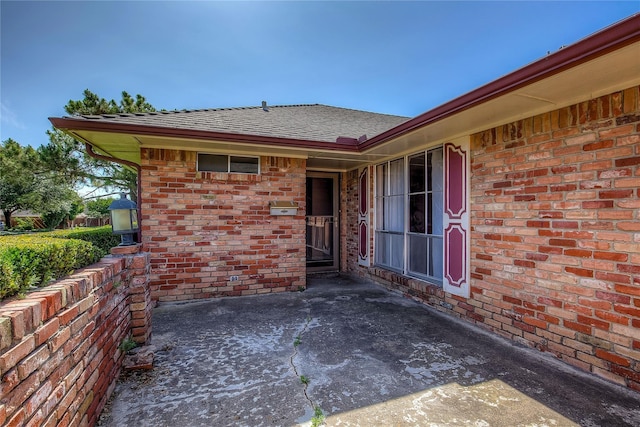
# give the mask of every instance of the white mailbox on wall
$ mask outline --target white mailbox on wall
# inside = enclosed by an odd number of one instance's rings
[[[290,201],[270,201],[270,211],[271,215],[278,216],[290,215],[293,216],[297,215],[297,211],[298,207],[297,203]]]

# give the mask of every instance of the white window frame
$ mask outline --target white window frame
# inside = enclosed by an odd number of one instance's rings
[[[439,145],[434,147],[414,152],[398,158],[391,159],[385,162],[376,164],[374,168],[375,201],[374,254],[374,265],[412,277],[442,286],[443,282],[442,277],[438,277],[426,275],[410,271],[409,266],[410,236],[418,234],[410,231],[410,196],[416,193],[412,193],[410,187],[410,175],[409,159],[414,156],[421,154],[425,154],[425,163],[429,151],[442,150],[443,146]],[[378,181],[380,178],[378,171],[378,167],[384,165],[386,166],[385,176],[382,178],[386,180],[386,188],[390,188],[390,178],[391,180],[390,167],[391,163],[400,160],[401,158],[403,162],[403,210],[403,224],[402,231],[391,231],[379,228],[380,215],[382,214],[384,219],[384,212],[379,212],[379,201],[394,195],[380,195],[379,190]],[[396,268],[389,263],[383,264],[379,262],[380,234],[393,235],[401,234],[403,239],[402,248],[402,264],[401,268]],[[431,235],[423,234],[429,239],[440,238],[441,242],[444,238],[444,234],[441,230],[441,235]],[[443,164],[442,180],[444,183],[444,166]],[[425,187],[425,202],[426,204],[426,198],[427,190]],[[443,259],[433,261],[442,263]]]
[[[443,155],[443,146],[437,146],[414,153],[406,156],[406,211],[405,226],[406,232],[405,245],[406,249],[405,272],[406,275],[442,285],[443,263],[444,255],[443,251],[444,237],[444,205],[443,201],[444,197],[444,158],[441,159],[441,163],[442,171],[440,177],[440,182],[443,187],[440,191],[442,209],[439,213],[440,217],[440,234],[431,233],[427,233],[428,217],[435,218],[434,210],[427,206],[429,199],[439,192],[433,189],[429,190],[427,186],[427,174],[429,153],[439,151]],[[434,271],[440,271],[440,276],[435,276],[411,270],[410,265],[410,252],[411,236],[418,236],[427,240],[427,255],[431,251],[435,249],[434,242],[440,241],[440,265],[436,267],[437,259],[433,259],[434,264],[432,267]],[[423,191],[415,192],[411,192],[410,171],[410,159],[420,154],[424,154],[425,178],[425,187]],[[420,194],[424,195],[425,215],[424,221],[425,231],[421,232],[415,232],[411,230],[411,196]]]
[[[375,189],[374,196],[375,202],[374,242],[374,265],[380,266],[386,269],[405,274],[406,268],[406,239],[407,223],[406,219],[407,195],[406,156],[388,160],[388,161],[375,165],[374,170]],[[402,194],[398,194],[402,197],[403,216],[402,221],[402,230],[393,230],[381,229],[378,225],[380,218],[380,206],[379,201],[382,200],[383,204],[383,212],[382,217],[384,222],[384,201],[399,196],[396,194],[390,194],[380,195],[378,189],[379,178],[378,167],[385,165],[387,169],[384,177],[386,188],[391,188],[390,181],[390,165],[398,160],[402,160],[403,164],[403,185]],[[395,267],[390,264],[380,264],[378,260],[378,256],[381,244],[381,234],[389,236],[388,242],[391,242],[392,236],[402,236],[402,264],[399,268]]]
[[[443,231],[443,277],[441,282],[419,278],[426,281],[440,284],[445,292],[465,298],[469,298],[471,293],[470,254],[471,248],[470,205],[470,159],[471,155],[470,146],[470,138],[465,136],[443,143],[443,184],[444,188]],[[408,165],[408,158],[419,153],[419,151],[376,165],[373,170],[374,192],[375,201],[374,220],[374,237],[373,241],[374,265],[391,270],[389,267],[378,262],[378,247],[381,243],[379,236],[382,230],[378,229],[379,218],[378,175],[377,170],[380,165],[389,164],[394,160],[403,159],[404,164]],[[405,236],[410,225],[409,216],[408,195],[410,191],[408,184],[409,168],[405,166],[405,174],[404,183],[406,192],[404,210],[406,214],[404,221]],[[393,270],[410,277],[407,273],[407,240],[405,237],[403,248],[403,271]],[[430,150],[424,149],[425,154]]]

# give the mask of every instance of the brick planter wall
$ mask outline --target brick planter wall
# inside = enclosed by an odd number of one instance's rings
[[[354,244],[349,245],[350,270],[400,290],[442,310],[476,323],[503,336],[551,353],[570,364],[640,392],[640,89],[634,87],[629,89],[471,135],[472,149],[471,204],[472,208],[471,266],[472,276],[471,298],[467,299],[449,296],[436,286],[377,268],[360,269],[352,255]],[[349,182],[350,191],[357,191],[356,184]],[[356,211],[351,197],[349,211]]]
[[[151,334],[150,315],[151,308],[147,284],[149,264],[149,254],[128,253],[104,258],[98,263],[84,269],[39,291],[28,294],[25,299],[2,303],[0,309],[0,426],[27,425],[31,426],[94,425],[114,387],[121,368],[124,355],[118,347],[125,338],[131,335],[139,343],[145,342]],[[136,246],[127,248],[124,252],[137,252]],[[137,326],[132,327],[132,319],[138,319]]]
[[[169,301],[297,290],[306,285],[305,247],[306,160],[272,157],[260,157],[260,174],[196,172],[197,152],[161,149],[142,149],[142,232],[145,248],[152,254],[151,291],[153,300]],[[298,214],[294,216],[270,216],[269,202],[276,200],[294,201],[299,204]]]

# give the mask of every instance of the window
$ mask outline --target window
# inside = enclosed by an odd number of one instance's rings
[[[404,179],[404,159],[399,159],[376,166],[376,210],[378,214],[376,218],[376,263],[383,265],[391,269],[401,271],[403,270],[404,237],[404,210],[405,202]]]
[[[198,153],[197,166],[198,171],[224,172],[233,173],[238,173],[259,174],[259,157],[251,157],[227,155]]]
[[[408,242],[408,273],[415,276],[430,278],[440,281],[442,277],[443,241],[443,166],[442,149],[437,149],[409,157],[409,219]]]
[[[376,167],[376,242],[375,259],[377,264],[401,273],[441,283],[443,275],[443,152],[442,147],[381,164]]]
[[[448,142],[442,147],[417,153],[375,166],[376,197],[375,248],[374,256],[376,265],[408,275],[440,284],[446,292],[468,298],[470,294],[470,228],[469,195],[469,140],[461,138],[454,142]],[[368,247],[359,249],[367,252]]]

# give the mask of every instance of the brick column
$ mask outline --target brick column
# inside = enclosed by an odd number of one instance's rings
[[[125,262],[130,285],[128,294],[129,298],[129,305],[131,316],[131,335],[133,340],[140,345],[148,344],[151,336],[151,310],[153,307],[149,286],[150,260],[150,254],[141,251],[142,246],[138,244],[129,246],[118,246],[111,249],[112,256],[126,258]]]

